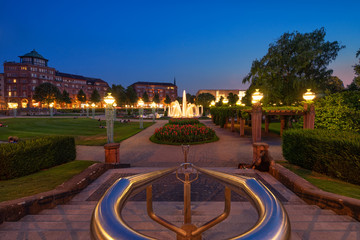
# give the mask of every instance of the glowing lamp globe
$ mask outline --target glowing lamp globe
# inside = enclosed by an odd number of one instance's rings
[[[252,102],[253,104],[256,103],[260,102],[263,97],[263,95],[260,91],[259,93],[259,89],[256,89],[254,93],[252,95]]]
[[[113,104],[113,107],[117,107],[117,105],[115,101]]]
[[[215,105],[215,101],[213,101],[215,100],[211,101],[210,105],[213,106]]]
[[[315,97],[315,95],[312,91],[311,93],[311,89],[307,89],[307,90],[306,94],[305,92],[303,96],[304,100],[308,101],[312,101]]]
[[[138,105],[141,107],[145,106],[144,105],[144,103],[142,99],[140,98],[138,102]]]
[[[8,107],[11,109],[16,109],[18,107],[18,103],[10,102],[8,102]]]
[[[54,105],[54,103],[50,103],[49,106],[52,108]]]
[[[107,94],[109,95],[105,97],[104,100],[107,105],[112,105],[115,101],[114,97],[110,95],[112,94],[110,93]]]
[[[156,107],[156,103],[154,102],[152,102],[151,107],[151,108],[155,108]]]
[[[226,104],[228,104],[229,101],[226,97],[224,100],[223,98],[223,103]]]
[[[95,103],[92,103],[91,106],[92,107],[94,108],[95,107]]]

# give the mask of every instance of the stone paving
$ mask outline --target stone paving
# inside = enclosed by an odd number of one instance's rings
[[[121,159],[126,163],[131,163],[131,168],[109,170],[76,196],[67,204],[43,211],[36,215],[28,215],[17,222],[6,222],[0,225],[0,239],[90,239],[89,230],[91,215],[99,197],[110,184],[119,176],[124,176],[158,170],[168,166],[173,166],[181,162],[183,158],[180,146],[173,146],[155,145],[148,140],[155,127],[160,126],[164,123],[158,123],[153,126],[123,142]],[[221,139],[217,144],[212,143],[201,145],[191,146],[189,160],[201,166],[207,166],[211,169],[232,174],[242,174],[256,177],[271,189],[284,205],[290,218],[292,233],[291,239],[312,239],[341,240],[352,239],[360,240],[360,223],[347,216],[340,216],[329,210],[324,210],[312,205],[308,205],[269,174],[252,170],[236,169],[237,162],[251,162],[252,154],[250,137],[240,138],[236,133],[232,133],[227,129],[214,128]],[[199,226],[221,213],[224,207],[221,190],[222,186],[213,182],[208,179],[200,177],[198,186],[194,183],[192,202],[193,223]],[[232,203],[230,216],[223,222],[203,234],[203,239],[227,239],[247,230],[257,221],[257,212],[245,198],[237,196]],[[183,219],[182,187],[174,186],[175,180],[171,175],[166,181],[158,181],[156,193],[157,197],[154,203],[154,212],[181,227]],[[140,194],[127,203],[123,211],[123,216],[128,225],[137,231],[158,239],[176,239],[175,234],[153,221],[147,216],[144,196]],[[265,141],[275,143],[269,147],[275,149],[280,139],[272,139],[268,137]],[[272,150],[271,155],[282,154],[277,150]],[[89,152],[93,151],[93,155],[99,150],[89,149]],[[225,158],[221,156],[221,151],[224,151]],[[167,201],[162,195],[169,196]]]

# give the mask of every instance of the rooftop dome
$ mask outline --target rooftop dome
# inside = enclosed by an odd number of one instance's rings
[[[41,55],[34,49],[32,51],[22,56],[19,57],[30,57],[42,59],[46,60],[48,59],[46,59]]]

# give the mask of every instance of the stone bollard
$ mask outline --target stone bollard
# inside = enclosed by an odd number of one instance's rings
[[[119,151],[120,143],[109,143],[104,145],[105,153],[105,163],[108,164],[119,164],[120,162],[120,156]]]

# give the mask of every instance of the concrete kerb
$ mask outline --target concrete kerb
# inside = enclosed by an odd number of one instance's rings
[[[360,200],[336,194],[327,192],[320,189],[310,183],[284,167],[278,164],[270,167],[270,174],[307,203],[319,206],[319,207],[332,210],[338,214],[343,215],[347,215],[354,218],[358,221],[360,221]]]
[[[59,204],[64,204],[71,200],[75,195],[85,188],[92,182],[104,173],[108,169],[113,167],[109,164],[99,163],[95,163],[89,167],[79,174],[73,177],[59,186],[52,190],[34,195],[18,199],[2,202],[0,204],[0,224],[6,221],[18,221],[23,217],[28,214],[35,214],[39,212],[44,209],[52,208]]]

